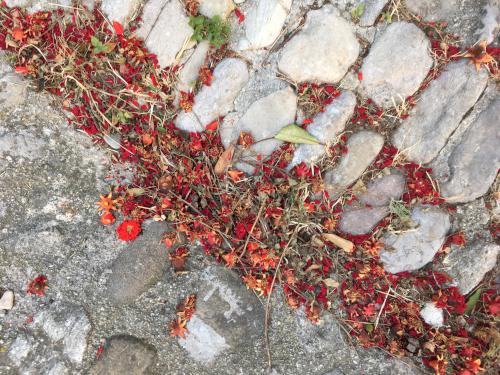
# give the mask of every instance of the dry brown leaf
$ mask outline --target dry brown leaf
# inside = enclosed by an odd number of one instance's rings
[[[336,288],[340,285],[339,282],[333,279],[329,278],[325,279],[324,278],[323,282],[326,286],[332,288]]]
[[[214,171],[216,175],[222,175],[229,166],[231,165],[234,153],[235,148],[234,145],[230,145],[227,150],[224,151],[219,158],[214,168]]]
[[[487,41],[481,41],[478,45],[471,49],[468,53],[463,56],[472,59],[471,63],[475,65],[477,71],[481,70],[480,69],[482,64],[488,64],[494,60],[493,56],[487,53],[486,49],[487,47]]]
[[[325,233],[321,235],[324,239],[332,243],[348,253],[352,253],[354,250],[354,244],[350,241],[343,238],[334,234],[326,233]]]

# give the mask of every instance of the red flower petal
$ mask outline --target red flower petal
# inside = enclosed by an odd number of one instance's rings
[[[113,23],[113,27],[117,35],[123,35],[124,31],[123,27],[119,22],[115,21]]]

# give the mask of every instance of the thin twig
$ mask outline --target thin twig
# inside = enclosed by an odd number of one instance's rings
[[[241,254],[238,258],[238,261],[240,261],[246,252],[247,247],[249,242],[250,237],[252,234],[259,219],[261,214],[264,207],[265,202],[263,201],[259,210],[256,218],[249,232],[247,237]]]

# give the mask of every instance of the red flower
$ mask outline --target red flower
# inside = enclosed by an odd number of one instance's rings
[[[141,227],[140,223],[134,220],[125,220],[124,222],[117,227],[117,231],[119,239],[126,241],[131,241],[136,239],[137,238],[141,231]]]
[[[39,296],[42,297],[45,295],[45,291],[48,287],[47,282],[47,277],[44,275],[40,275],[36,277],[29,283],[27,290],[27,294],[30,295],[34,294]]]

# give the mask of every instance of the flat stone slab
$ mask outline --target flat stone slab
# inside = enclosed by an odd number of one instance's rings
[[[338,15],[334,7],[327,5],[318,10],[313,10],[308,13],[303,29],[289,41],[285,46],[278,66],[279,70],[297,82],[313,81],[334,83],[340,81],[350,67],[358,57],[360,48],[352,27],[350,23]]]
[[[138,36],[144,39],[146,47],[158,57],[158,61],[161,67],[166,67],[174,64],[176,60],[176,56],[188,39],[192,36],[193,30],[189,25],[189,19],[186,15],[180,1],[170,0],[153,0],[146,3],[143,13],[143,23],[141,27],[137,32]]]
[[[90,375],[141,375],[150,373],[150,369],[154,363],[157,356],[156,351],[152,346],[146,344],[138,338],[131,336],[114,336],[109,341],[107,347],[102,355],[93,366],[90,371]]]
[[[359,25],[365,27],[372,26],[375,22],[388,1],[389,0],[367,0],[362,2],[366,5],[365,6],[364,11],[359,20]]]
[[[356,97],[352,92],[348,91],[343,93],[330,104],[319,114],[313,119],[313,123],[307,127],[307,131],[321,142],[327,146],[335,142],[338,135],[345,129],[345,125],[352,115],[356,104]],[[312,163],[320,159],[326,152],[325,145],[310,145],[302,144],[295,149],[294,156],[288,167],[290,169],[303,162],[308,163]]]
[[[103,0],[101,4],[101,8],[103,12],[110,21],[111,22],[116,21],[120,23],[125,26],[133,15],[138,9],[141,3],[141,0]]]
[[[201,68],[205,62],[206,57],[210,48],[210,45],[208,41],[202,41],[196,46],[187,60],[184,64],[178,75],[177,89],[186,92],[192,90],[199,76],[200,67]]]
[[[111,269],[112,272],[107,281],[106,285],[105,294],[111,302],[118,305],[131,303],[143,293],[160,280],[169,265],[166,246],[161,242],[162,234],[167,230],[167,226],[163,223],[150,222],[143,224],[143,233],[135,240],[126,246],[112,264]]]
[[[358,195],[358,200],[363,204],[376,207],[389,205],[391,200],[398,200],[402,195],[405,188],[405,178],[401,173],[395,170],[391,170],[389,173],[373,180],[367,185],[367,190],[364,192]]]
[[[386,271],[392,273],[397,273],[407,271],[413,271],[421,268],[431,261],[443,243],[450,228],[450,219],[448,214],[436,207],[419,207],[412,210],[411,218],[416,227],[407,231],[397,234],[388,233],[382,237],[384,248],[380,254],[380,259],[383,264]]]
[[[389,25],[376,39],[363,63],[361,70],[363,77],[359,90],[381,107],[388,108],[400,103],[415,92],[423,81],[434,62],[429,54],[430,44],[423,31],[413,24],[405,22],[396,22]]]
[[[447,180],[440,179],[441,196],[451,203],[462,203],[471,201],[485,194],[493,182],[500,167],[500,133],[498,123],[500,112],[500,99],[496,99],[489,104],[487,108],[480,113],[475,121],[467,130],[462,137],[462,141],[453,150],[447,160],[451,174]]]
[[[235,6],[232,0],[199,0],[199,12],[203,15],[209,18],[216,16],[218,16],[224,19],[228,17],[233,10]]]
[[[348,150],[346,155],[341,160],[338,166],[331,170],[325,173],[324,177],[325,187],[333,200],[337,197],[360,177],[366,169],[374,160],[380,151],[384,143],[383,136],[371,131],[361,131],[352,135],[347,142],[347,146]]]
[[[258,49],[267,47],[273,44],[280,34],[286,18],[290,10],[292,0],[258,0],[254,1],[250,9],[246,14],[244,24],[246,39],[240,42],[239,49]]]
[[[237,95],[247,82],[249,78],[249,74],[246,64],[243,60],[235,58],[226,58],[218,64],[213,73],[213,79],[210,86],[204,86],[195,97],[192,112],[187,112],[181,111],[178,115],[175,121],[176,127],[182,130],[193,132],[199,132],[203,131],[205,126],[216,119],[220,116],[224,116],[234,108],[234,101]]]
[[[481,282],[485,275],[495,267],[498,254],[500,253],[500,246],[494,243],[485,243],[477,242],[463,248],[457,247],[452,250],[442,262],[446,267],[446,272],[451,276],[463,295],[467,294],[471,291]]]
[[[458,126],[466,113],[476,102],[486,86],[488,75],[483,68],[478,73],[474,66],[467,61],[449,63],[441,75],[429,85],[414,108],[410,112],[409,116],[394,133],[393,144],[411,160],[423,164],[432,161],[447,142],[448,138]]]
[[[389,209],[386,207],[363,207],[359,208],[352,208],[342,214],[339,227],[343,232],[349,233],[355,235],[360,235],[368,233],[373,230],[378,223],[389,214]]]
[[[185,339],[179,338],[179,343],[194,360],[207,365],[212,362],[226,350],[235,350],[240,346],[250,345],[263,334],[264,310],[262,305],[251,291],[247,290],[239,277],[232,271],[220,266],[211,266],[202,273],[205,287],[197,297],[196,312],[186,326],[189,332]]]

